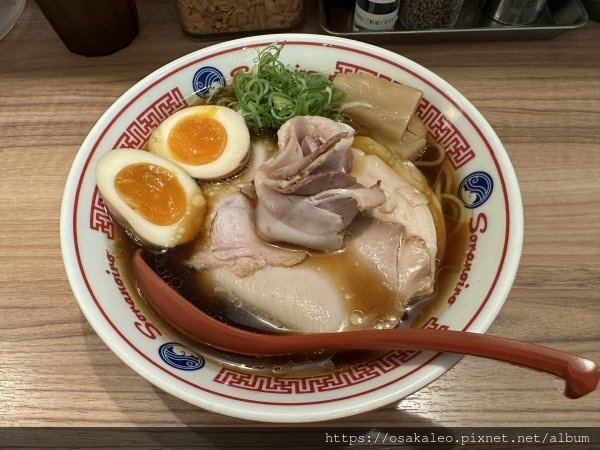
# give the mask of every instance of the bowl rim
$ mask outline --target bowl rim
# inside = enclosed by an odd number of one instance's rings
[[[92,143],[101,139],[100,132],[109,128],[117,118],[119,110],[123,111],[134,101],[152,86],[169,77],[172,73],[197,62],[201,59],[250,46],[264,46],[270,43],[288,41],[297,44],[307,43],[347,49],[402,66],[402,70],[407,71],[428,84],[460,111],[488,146],[504,185],[504,201],[507,211],[506,244],[503,250],[503,262],[489,291],[488,297],[462,330],[484,333],[494,321],[508,296],[516,275],[521,254],[524,228],[521,194],[515,172],[503,145],[491,126],[471,102],[455,88],[430,70],[399,54],[370,44],[339,37],[296,33],[280,33],[239,38],[211,45],[182,56],[153,71],[124,92],[100,117],[86,137],[77,153],[66,182],[61,205],[60,224],[60,240],[65,270],[73,293],[84,315],[94,330],[110,349],[128,366],[155,386],[177,397],[202,408],[230,416],[264,422],[309,422],[339,418],[360,413],[388,404],[405,396],[390,394],[366,398],[352,407],[342,406],[309,411],[302,407],[297,412],[285,413],[276,410],[272,412],[240,411],[239,404],[220,403],[216,400],[199,400],[191,396],[176,383],[169,382],[160,371],[154,373],[156,366],[146,361],[139,362],[131,359],[131,346],[144,359],[144,354],[133,346],[123,345],[122,341],[106,335],[106,324],[103,317],[85,307],[88,293],[80,289],[91,289],[88,280],[81,280],[81,262],[72,250],[76,234],[76,210],[79,194],[81,174],[85,173],[94,150],[86,155],[84,150]],[[461,355],[437,354],[424,365],[436,360],[432,368],[417,382],[412,384],[406,396],[428,385],[446,372],[461,359]],[[336,406],[337,398],[328,403]]]

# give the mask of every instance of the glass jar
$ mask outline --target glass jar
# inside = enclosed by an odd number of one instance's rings
[[[227,35],[237,35],[249,33],[264,32],[287,30],[300,25],[304,18],[304,0],[177,0],[178,13],[182,29],[186,35],[192,38],[203,38]]]
[[[421,30],[441,28],[446,28],[454,26],[460,14],[463,4],[463,0],[402,0],[400,4],[399,15],[399,21],[403,28],[410,30]]]
[[[400,0],[356,0],[354,18],[354,28],[358,30],[363,30],[384,31],[393,29],[397,19]]]

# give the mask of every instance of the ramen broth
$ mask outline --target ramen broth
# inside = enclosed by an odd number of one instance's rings
[[[352,256],[352,252],[341,251],[330,254],[312,254],[301,263],[317,268],[323,276],[331,277],[344,293],[351,311],[349,329],[361,322],[366,315],[393,310],[394,295],[384,284],[381,275],[359,263]],[[242,328],[246,328],[227,316],[227,312],[232,310],[231,306],[244,308],[244,303],[240,299],[222,298],[212,284],[207,282],[201,273],[185,264],[194,251],[195,241],[163,252],[154,254],[147,251],[145,256],[148,263],[164,280],[191,302],[221,321]],[[430,316],[444,306],[453,291],[461,269],[468,243],[467,222],[464,216],[457,213],[455,205],[442,203],[447,236],[443,259],[436,264],[437,271],[433,295],[411,301],[401,319],[399,326],[423,327]],[[220,363],[241,369],[285,373],[289,371],[308,370],[338,369],[351,364],[363,363],[380,356],[382,352],[364,352],[342,353],[335,355],[319,355],[276,358],[250,358],[202,347],[198,351]],[[455,172],[439,154],[443,149],[429,142],[425,152],[416,163],[431,185],[445,183],[444,191],[456,193],[458,188]],[[118,226],[115,253],[123,274],[132,281],[128,262],[137,246]],[[239,178],[227,182],[203,186],[210,193],[206,196],[210,207],[212,192],[232,192],[240,189]],[[385,328],[385,324],[375,324],[375,328]],[[436,159],[439,163],[429,164]],[[192,342],[189,347],[197,347]],[[147,315],[155,316],[153,311]]]

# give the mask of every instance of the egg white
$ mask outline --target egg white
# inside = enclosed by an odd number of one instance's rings
[[[139,240],[142,244],[155,247],[168,248],[191,241],[201,229],[206,212],[206,201],[202,192],[192,177],[179,167],[171,162],[159,156],[140,149],[115,149],[106,153],[96,163],[96,182],[103,200],[110,213],[111,217]],[[143,217],[131,207],[127,203],[118,193],[115,186],[115,178],[121,169],[137,163],[157,165],[175,175],[176,179],[184,191],[186,202],[186,209],[184,214],[176,223],[169,225],[157,225]]]
[[[223,106],[207,105],[185,108],[176,112],[163,121],[153,132],[150,137],[147,146],[149,151],[165,158],[180,166],[193,177],[197,179],[210,180],[218,179],[231,175],[243,167],[247,160],[251,146],[250,139],[250,134],[243,117],[235,111]],[[178,160],[173,154],[168,141],[170,134],[178,122],[193,115],[208,116],[221,124],[224,128],[227,135],[227,142],[223,152],[216,160],[205,164],[192,165]]]

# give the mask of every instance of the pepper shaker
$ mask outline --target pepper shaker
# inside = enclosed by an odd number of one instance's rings
[[[402,0],[399,11],[399,20],[403,27],[408,30],[421,30],[443,28],[453,27],[456,23],[463,6],[463,0]]]
[[[384,31],[393,29],[397,20],[400,0],[356,0],[354,19],[354,29],[363,30]]]

